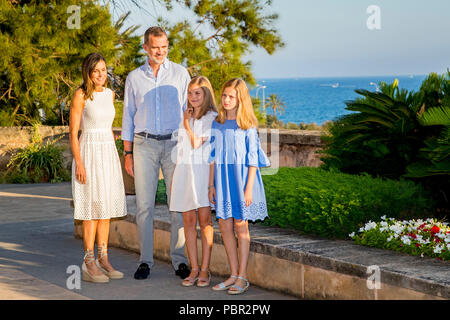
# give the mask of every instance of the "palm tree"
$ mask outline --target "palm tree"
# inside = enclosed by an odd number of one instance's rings
[[[421,161],[416,162],[408,166],[408,174],[404,175],[407,177],[427,177],[437,175],[450,175],[450,106],[444,106],[428,109],[419,119],[420,123],[425,126],[444,126],[439,136],[431,138],[425,141],[426,147],[420,149]]]
[[[354,113],[342,116],[336,120],[330,129],[331,136],[324,139],[328,142],[324,149],[327,156],[321,159],[329,166],[339,168],[341,171],[354,174],[364,172],[385,177],[396,178],[405,173],[406,165],[410,163],[423,145],[423,133],[420,129],[420,125],[417,118],[417,113],[420,108],[420,97],[417,93],[400,90],[391,85],[381,84],[379,92],[372,92],[365,90],[354,90],[363,97],[350,101],[346,101],[346,110],[354,111]]]
[[[273,111],[273,115],[276,116],[278,111],[280,114],[281,115],[285,110],[286,105],[285,104],[282,100],[283,99],[279,98],[276,94],[271,94],[268,99],[268,102],[263,106],[264,112],[265,114],[266,107],[268,107]]]

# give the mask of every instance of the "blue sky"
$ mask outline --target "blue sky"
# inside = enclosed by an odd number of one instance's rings
[[[287,47],[278,50],[274,55],[268,55],[263,49],[256,49],[246,58],[253,62],[252,72],[258,78],[327,77],[425,74],[432,72],[444,73],[450,66],[450,1],[446,0],[322,0],[273,0],[272,6],[267,8],[267,13],[279,13],[279,18],[275,25]],[[139,32],[143,33],[148,26],[154,24],[158,15],[167,16],[165,10],[148,5],[147,9],[150,14],[134,9],[128,23],[141,25]],[[371,4],[380,8],[380,30],[368,30],[367,21],[371,15],[365,11]],[[187,13],[176,10],[169,15],[177,20]]]

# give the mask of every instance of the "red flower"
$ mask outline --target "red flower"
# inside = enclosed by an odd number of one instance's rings
[[[417,246],[415,247],[420,247],[420,244],[418,243],[414,244]]]
[[[441,232],[440,231],[439,227],[435,226],[433,226],[431,230],[431,233],[434,234]]]

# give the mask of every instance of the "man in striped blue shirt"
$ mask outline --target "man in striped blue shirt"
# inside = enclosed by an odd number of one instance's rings
[[[122,125],[122,137],[124,141],[125,159],[125,167],[128,174],[134,177],[136,193],[136,203],[137,207],[136,218],[140,248],[140,256],[139,267],[134,275],[135,279],[147,279],[154,263],[153,258],[153,222],[155,207],[155,197],[157,189],[160,167],[163,173],[167,192],[168,202],[170,204],[170,188],[175,165],[171,157],[172,150],[176,145],[176,139],[172,139],[172,133],[178,129],[187,105],[187,91],[190,78],[188,71],[182,66],[168,60],[167,56],[169,43],[167,35],[161,27],[151,27],[145,33],[143,46],[148,55],[148,59],[146,64],[130,72],[126,80]],[[184,279],[189,275],[188,261],[184,254],[185,243],[182,216],[180,212],[170,212],[171,218],[171,253],[172,263],[177,275]]]

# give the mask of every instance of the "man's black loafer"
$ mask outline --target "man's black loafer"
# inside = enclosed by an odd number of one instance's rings
[[[137,270],[134,275],[134,278],[138,280],[140,280],[147,279],[150,273],[150,269],[148,265],[149,264],[143,263],[141,264],[140,264]]]
[[[184,279],[188,277],[190,273],[190,269],[188,267],[185,263],[181,263],[178,267],[178,270],[174,271],[176,272],[174,273],[182,279]]]

